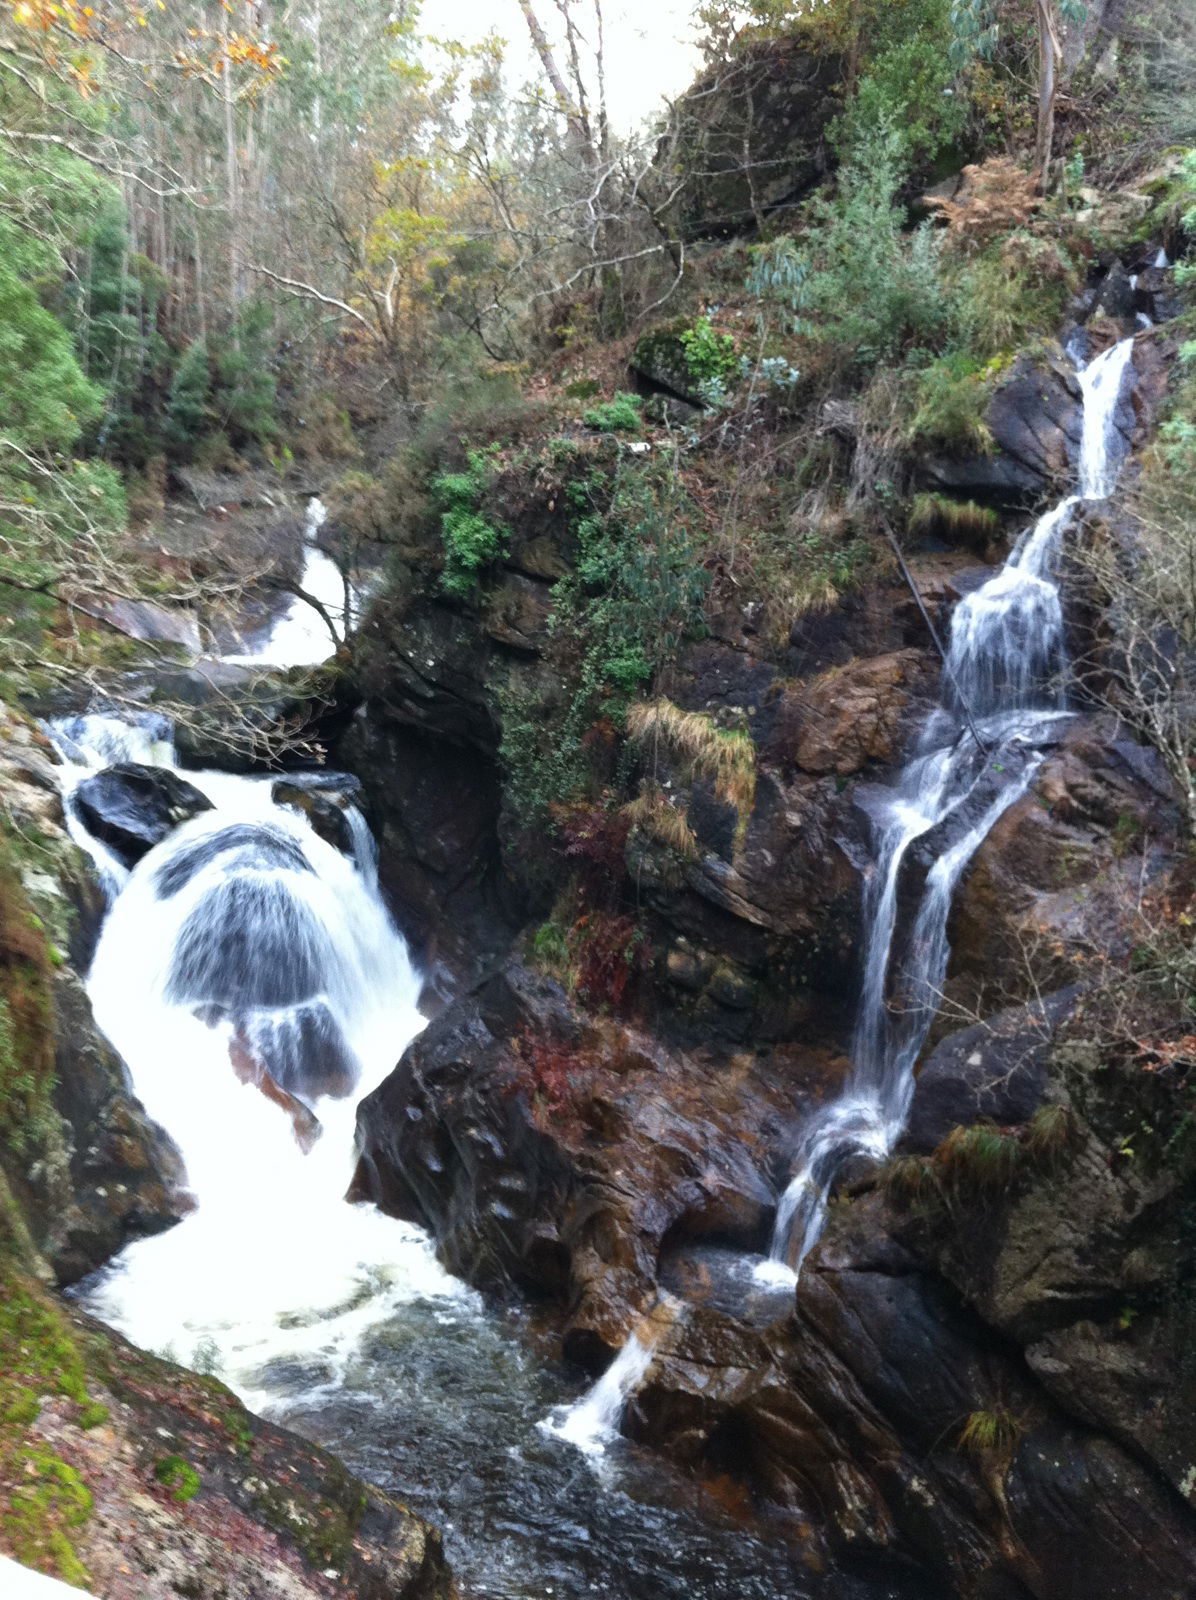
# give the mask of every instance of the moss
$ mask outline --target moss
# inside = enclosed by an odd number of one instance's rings
[[[82,1353],[67,1321],[48,1293],[19,1269],[20,1240],[9,1236],[0,1258],[0,1498],[0,1544],[27,1565],[75,1585],[85,1585],[89,1577],[76,1549],[76,1538],[92,1510],[91,1494],[78,1472],[43,1440],[29,1437],[28,1429],[37,1419],[45,1396],[60,1396],[79,1406],[79,1426],[92,1427],[107,1419],[107,1409],[90,1398]]]
[[[168,1490],[175,1503],[183,1504],[194,1498],[201,1486],[201,1477],[196,1468],[179,1455],[173,1454],[159,1460],[154,1467],[154,1477]]]
[[[33,913],[6,840],[0,838],[0,1148],[25,1159],[38,1152],[57,1123],[51,1100],[55,1079],[50,962],[45,931],[40,918]]]
[[[92,1496],[76,1470],[43,1444],[26,1445],[9,1468],[20,1476],[0,1509],[0,1537],[16,1559],[25,1565],[57,1577],[74,1586],[86,1587],[90,1576],[76,1552],[72,1537],[88,1520],[92,1510]]]

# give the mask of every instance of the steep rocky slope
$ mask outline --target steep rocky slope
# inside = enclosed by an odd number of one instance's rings
[[[798,621],[780,647],[757,627],[761,600],[714,580],[705,609],[708,636],[680,652],[659,690],[669,697],[654,743],[621,743],[599,720],[587,752],[608,804],[560,809],[535,846],[521,824],[510,723],[517,716],[560,727],[569,703],[569,640],[551,620],[558,583],[580,559],[568,483],[609,463],[611,445],[583,440],[500,465],[496,493],[511,535],[505,561],[464,604],[439,592],[436,529],[407,539],[395,588],[368,620],[357,680],[359,704],[339,757],[361,775],[381,823],[384,873],[408,914],[432,928],[427,952],[457,996],[360,1112],[359,1192],[430,1226],[454,1270],[547,1300],[573,1356],[598,1367],[636,1325],[659,1336],[654,1362],[625,1426],[701,1471],[730,1469],[801,1517],[816,1544],[910,1555],[949,1575],[961,1594],[989,1597],[1187,1595],[1196,1561],[1188,1369],[1189,1158],[1160,1135],[1143,1154],[1125,1119],[1142,1116],[1140,1069],[1076,994],[1120,982],[1134,904],[1180,892],[1184,859],[1179,816],[1163,764],[1096,707],[1064,722],[1024,798],[1010,808],[978,852],[951,913],[952,962],[905,1149],[885,1170],[849,1172],[796,1296],[753,1287],[741,1253],[764,1251],[797,1126],[842,1080],[858,967],[871,786],[888,781],[933,703],[940,668],[927,631],[984,577],[973,541],[938,529],[908,556],[917,596],[885,568]],[[924,481],[989,502],[982,553],[991,560],[1032,503],[1067,486],[1079,444],[1078,392],[1059,348],[1015,361],[986,412],[994,453],[923,461]],[[1116,426],[1135,448],[1148,438],[1175,348],[1161,331],[1140,338]],[[740,788],[678,749],[679,729],[751,754]],[[1099,651],[1103,620],[1077,598],[1070,624],[1077,653]],[[914,897],[934,856],[934,840],[911,853],[900,895]],[[1182,1069],[1164,1117],[1186,1115]],[[1079,311],[1104,316],[1099,280]]]

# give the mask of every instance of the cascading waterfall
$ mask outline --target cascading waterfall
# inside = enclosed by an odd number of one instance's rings
[[[805,1127],[796,1155],[795,1173],[779,1205],[767,1274],[796,1273],[822,1231],[830,1185],[844,1163],[857,1154],[883,1161],[901,1135],[912,1096],[914,1068],[936,1010],[950,955],[946,929],[954,890],[977,850],[1004,812],[1025,794],[1043,757],[1039,745],[1066,708],[1067,661],[1062,603],[1054,572],[1061,539],[1081,504],[1106,498],[1114,488],[1124,453],[1116,427],[1116,413],[1133,347],[1132,337],[1109,348],[1078,372],[1084,407],[1077,493],[1067,496],[1022,536],[1000,573],[960,601],[953,615],[942,705],[928,721],[914,757],[876,811],[877,857],[865,894],[866,953],[849,1080],[843,1094]],[[895,960],[900,881],[915,842],[934,830],[937,837],[908,942]]]
[[[96,1020],[129,1067],[137,1095],[180,1146],[196,1208],[177,1228],[129,1247],[86,1296],[89,1307],[143,1346],[212,1361],[250,1403],[267,1403],[269,1363],[316,1353],[329,1375],[353,1353],[362,1332],[411,1295],[471,1299],[470,1292],[442,1271],[421,1232],[342,1199],[351,1174],[355,1103],[384,1077],[420,1026],[417,977],[377,892],[373,845],[363,818],[350,815],[358,858],[352,862],[314,833],[303,815],[272,802],[271,780],[211,772],[187,773],[215,807],[174,830],[130,871],[117,864],[72,814],[71,790],[86,773],[123,759],[173,766],[173,745],[161,717],[128,721],[91,714],[49,728],[64,760],[63,786],[75,836],[104,868],[112,901],[88,980]]]
[[[852,1047],[852,1070],[842,1095],[807,1123],[795,1153],[794,1174],[779,1203],[770,1257],[757,1268],[765,1282],[793,1283],[822,1231],[831,1184],[845,1163],[856,1155],[883,1162],[901,1136],[913,1091],[913,1071],[938,1005],[950,954],[946,930],[954,891],[976,852],[1002,815],[1025,794],[1041,761],[1052,726],[1067,715],[1064,614],[1054,571],[1060,542],[1079,505],[1110,495],[1125,455],[1116,428],[1116,411],[1134,344],[1131,337],[1105,351],[1078,371],[1084,407],[1076,493],[1066,497],[1024,534],[1000,572],[958,603],[952,619],[942,703],[929,719],[914,755],[891,792],[871,802],[877,845],[875,863],[865,885],[864,921],[867,932],[862,989]],[[626,1402],[650,1369],[662,1330],[645,1338],[643,1327],[633,1332],[605,1376],[569,1412],[551,1422],[554,1431],[596,1457],[618,1427]],[[899,958],[899,891],[902,875],[924,836],[931,849],[917,910]]]

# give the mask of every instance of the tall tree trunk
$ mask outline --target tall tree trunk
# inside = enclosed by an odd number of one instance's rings
[[[1040,61],[1038,119],[1035,168],[1041,188],[1045,191],[1049,185],[1049,170],[1053,152],[1055,117],[1058,82],[1062,51],[1052,0],[1035,0],[1037,5]]]
[[[241,259],[239,161],[236,136],[234,95],[229,46],[228,13],[223,14],[221,41],[223,61],[222,73],[228,231],[229,306],[230,324],[235,340],[235,320],[241,296],[242,265]]]

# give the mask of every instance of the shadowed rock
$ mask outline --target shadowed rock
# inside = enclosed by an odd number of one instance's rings
[[[88,831],[109,846],[126,867],[132,867],[181,823],[212,808],[212,801],[171,769],[122,763],[82,780],[75,791],[75,804]]]

